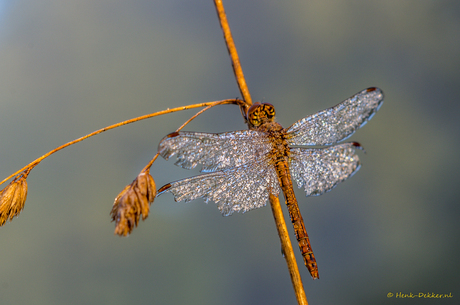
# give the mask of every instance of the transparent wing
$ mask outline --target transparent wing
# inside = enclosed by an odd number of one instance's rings
[[[224,216],[230,215],[234,212],[244,212],[265,206],[270,192],[275,195],[279,195],[280,189],[278,179],[274,168],[264,157],[261,162],[251,162],[241,166],[212,173],[200,175],[170,183],[160,188],[158,195],[168,192],[173,193],[175,201],[183,201],[188,202],[198,198],[202,198],[207,202],[211,200],[216,204]]]
[[[359,159],[355,152],[356,148],[360,148],[359,143],[351,142],[324,148],[295,148],[291,149],[290,169],[292,179],[296,181],[299,188],[303,188],[306,192],[306,196],[317,196],[329,191],[339,183],[342,182],[354,174],[360,167]]]
[[[348,99],[337,105],[314,114],[300,120],[287,129],[288,137],[288,143],[291,145],[327,145],[336,143],[349,137],[359,128],[366,124],[380,107],[383,102],[383,92],[377,88],[368,88],[356,94]]]
[[[270,144],[268,139],[264,133],[252,130],[243,130],[223,133],[219,134],[192,132],[178,132],[172,133],[167,136],[160,142],[158,150],[161,156],[167,159],[177,154],[177,160],[176,165],[188,169],[195,168],[198,164],[202,164],[201,172],[212,172],[228,168],[237,167],[260,158],[270,151]]]

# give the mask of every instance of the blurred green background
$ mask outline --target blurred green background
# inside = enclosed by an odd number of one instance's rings
[[[362,169],[352,178],[321,197],[306,198],[300,189],[297,196],[319,266],[320,280],[312,281],[295,246],[309,304],[432,304],[433,300],[387,298],[387,293],[451,293],[455,298],[438,300],[436,304],[455,304],[460,296],[459,231],[460,202],[459,174],[460,54],[460,1],[259,1],[226,0],[226,9],[252,98],[275,104],[278,121],[285,127],[310,114],[332,106],[367,87],[378,86],[385,92],[385,103],[376,116],[350,139],[361,143],[368,153],[361,155]],[[112,130],[61,151],[35,168],[28,177],[29,193],[24,212],[12,222],[0,228],[0,304],[295,304],[295,298],[269,207],[223,218],[215,206],[198,200],[189,204],[175,203],[169,194],[155,200],[149,218],[127,238],[114,237],[109,215],[114,197],[132,180],[156,152],[158,141],[197,111],[189,111],[156,118]],[[2,179],[55,147],[100,128],[130,118],[173,107],[240,96],[212,1],[72,0],[0,1],[0,171]],[[186,130],[217,132],[246,129],[237,106],[224,106],[212,109],[188,126]],[[198,173],[179,168],[161,158],[151,169],[158,186]]]

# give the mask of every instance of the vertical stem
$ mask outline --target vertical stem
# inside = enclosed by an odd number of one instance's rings
[[[234,72],[238,85],[240,91],[244,100],[248,106],[252,105],[252,100],[245,80],[235,45],[233,39],[226,16],[222,1],[220,0],[214,0],[218,16],[223,32],[228,51],[230,55]]]
[[[270,200],[272,211],[280,238],[283,253],[286,260],[298,303],[300,305],[308,305],[308,303],[298,268],[293,250],[280,204],[279,198],[270,194]],[[242,70],[235,45],[231,33],[228,23],[223,5],[222,0],[214,0],[219,20],[221,25],[228,50],[230,55],[235,76],[241,93],[246,104],[245,108],[253,104]],[[246,114],[246,109],[242,109]]]
[[[308,305],[308,303],[304,289],[292,246],[289,236],[279,200],[279,198],[271,194],[269,198],[272,210],[282,247],[282,251],[287,264],[293,286],[296,295],[297,301],[299,305]]]

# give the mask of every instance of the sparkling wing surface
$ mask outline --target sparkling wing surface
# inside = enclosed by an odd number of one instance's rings
[[[173,193],[175,201],[183,201],[187,202],[199,198],[203,198],[205,202],[212,201],[216,204],[224,216],[230,215],[234,212],[244,212],[265,206],[270,192],[275,195],[279,195],[280,189],[279,184],[275,169],[266,158],[261,158],[261,160],[250,162],[241,166],[201,175],[196,176],[170,183],[161,188],[158,195],[168,192]]]
[[[198,165],[202,165],[201,172],[212,172],[229,168],[238,167],[249,162],[258,160],[271,150],[270,143],[264,133],[252,130],[244,130],[215,134],[211,133],[189,132],[176,132],[167,136],[160,142],[158,150],[161,156],[167,159],[177,154],[177,160],[175,164],[183,168],[189,169],[194,168]]]
[[[287,129],[288,137],[288,143],[293,146],[302,145],[328,145],[336,143],[349,137],[359,128],[365,125],[372,117],[383,103],[383,92],[377,88],[368,88],[358,93],[334,107],[329,108],[299,120]]]
[[[290,169],[292,179],[296,181],[299,188],[303,188],[308,196],[317,196],[329,191],[339,183],[342,182],[351,176],[359,169],[360,165],[359,159],[355,152],[356,148],[356,143],[343,143],[345,144],[336,145],[324,148],[295,148],[291,149]]]

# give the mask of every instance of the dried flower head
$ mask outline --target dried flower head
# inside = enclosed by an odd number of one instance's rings
[[[27,190],[28,188],[26,180],[27,176],[27,173],[22,173],[13,180],[10,184],[0,191],[0,226],[4,225],[8,218],[10,221],[16,216],[23,210],[27,195]]]
[[[153,203],[156,193],[156,186],[154,180],[148,171],[142,171],[131,184],[126,186],[120,194],[115,199],[111,213],[112,221],[116,221],[115,234],[122,236],[127,236],[138,224],[139,220],[142,214],[142,220],[144,220],[148,217],[150,204]]]

